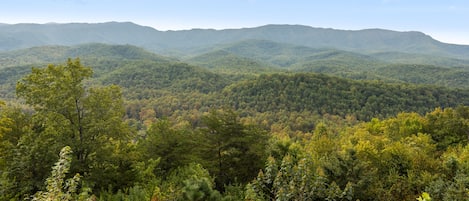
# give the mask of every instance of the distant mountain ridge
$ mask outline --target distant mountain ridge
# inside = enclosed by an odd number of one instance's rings
[[[11,67],[26,65],[33,65],[55,63],[60,63],[64,61],[68,58],[74,58],[79,57],[86,60],[90,60],[92,58],[103,58],[119,60],[131,59],[132,60],[142,60],[165,61],[172,60],[172,59],[163,57],[148,51],[142,48],[130,45],[110,45],[94,43],[89,44],[84,44],[73,46],[47,46],[33,47],[24,49],[0,52],[0,68]]]
[[[216,45],[232,43],[250,39],[261,40],[267,40],[275,42],[318,48],[330,48],[367,53],[390,52],[398,52],[434,55],[465,59],[469,58],[469,46],[442,43],[421,32],[401,32],[379,29],[371,29],[352,31],[318,28],[300,25],[268,25],[250,28],[215,30],[211,29],[197,29],[177,31],[159,31],[153,28],[139,25],[129,22],[108,22],[95,24],[81,23],[57,24],[24,24],[4,25],[0,26],[0,51],[10,50],[48,45],[75,45],[87,43],[128,44],[143,47],[154,52],[167,55],[173,52],[184,54],[193,53]]]

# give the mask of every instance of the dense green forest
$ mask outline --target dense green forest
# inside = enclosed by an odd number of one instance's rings
[[[177,58],[161,56],[131,45],[86,44],[77,46],[50,46],[0,52],[0,196],[0,200],[415,200],[469,200],[469,91],[467,77],[469,62],[461,58],[433,57],[406,53],[363,54],[333,49],[304,47],[262,40],[248,40],[209,47],[198,54],[190,54]]]
[[[365,53],[378,54],[390,52],[392,53],[421,54],[432,57],[448,57],[468,60],[469,52],[469,46],[444,43],[436,40],[422,32],[410,31],[404,32],[380,29],[348,30],[341,30],[326,28],[321,28],[299,25],[278,25],[274,24],[250,28],[216,30],[212,29],[198,29],[175,31],[158,31],[151,27],[138,25],[131,22],[108,22],[104,23],[77,23],[55,24],[26,24],[2,25],[0,31],[0,51],[15,50],[39,46],[57,45],[70,46],[88,43],[127,44],[143,47],[159,54],[170,56],[184,56],[188,54],[196,54],[216,46],[248,40],[262,40],[295,45],[300,45],[312,48],[330,48]]]

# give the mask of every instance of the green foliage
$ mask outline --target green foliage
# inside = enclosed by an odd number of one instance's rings
[[[253,126],[242,124],[239,120],[238,115],[231,110],[223,111],[212,110],[210,113],[203,117],[202,121],[206,127],[201,129],[203,137],[202,152],[202,163],[215,178],[216,189],[223,191],[226,184],[227,185],[238,183],[245,183],[254,178],[257,171],[262,168],[262,164],[266,155],[265,150],[268,137],[265,132]]]
[[[17,87],[17,94],[34,107],[36,111],[33,117],[36,128],[34,132],[38,135],[28,137],[30,141],[25,143],[26,152],[45,155],[61,146],[69,145],[75,150],[72,171],[83,175],[85,181],[92,180],[96,188],[108,187],[110,181],[119,185],[124,185],[132,181],[132,172],[128,170],[130,163],[116,153],[123,152],[126,143],[121,141],[126,139],[129,133],[127,127],[122,120],[123,114],[123,101],[121,95],[120,88],[116,86],[89,88],[84,88],[84,81],[92,75],[92,69],[82,66],[79,59],[73,60],[69,59],[65,65],[50,65],[46,68],[33,68],[32,73],[18,82]],[[38,161],[39,167],[48,166],[48,160]],[[115,177],[115,172],[123,172],[119,177]],[[31,148],[37,146],[37,151]]]
[[[107,58],[104,60],[118,60],[122,62],[129,60],[143,60],[164,61],[169,59],[147,51],[142,48],[130,45],[111,45],[105,44],[91,43],[89,44],[82,44],[74,46],[38,46],[19,50],[0,53],[0,57],[2,57],[2,62],[0,65],[0,69],[8,67],[25,66],[33,64],[35,65],[39,64],[56,63],[60,62],[69,58],[79,57],[86,61],[95,60],[99,61],[99,58]]]
[[[458,144],[465,145],[469,142],[469,107],[460,106],[455,109],[449,108],[443,110],[439,109],[427,114],[426,117],[427,122],[425,122],[426,126],[425,132],[430,134],[434,140],[438,143],[438,149],[445,149],[449,146]]]
[[[25,108],[21,108],[16,105],[7,104],[9,105],[0,106],[0,169],[2,180],[0,187],[1,195],[2,200],[15,200],[22,199],[24,196],[36,191],[44,185],[44,181],[49,174],[48,170],[55,160],[57,154],[50,151],[46,151],[46,147],[50,144],[45,140],[41,145],[29,146],[29,140],[38,140],[39,143],[42,138],[38,136],[33,136],[33,130],[31,114],[23,112]],[[44,148],[40,152],[33,153],[40,147]],[[46,157],[43,153],[51,154]],[[50,162],[46,166],[44,162]]]
[[[152,62],[153,61],[141,61],[137,62],[132,62],[118,69],[107,74],[101,78],[105,84],[116,84],[128,89],[127,96],[137,99],[146,98],[151,98],[147,96],[141,90],[150,90],[152,94],[157,90],[162,90],[174,92],[196,92],[207,93],[221,90],[227,83],[224,78],[207,70],[189,65],[184,63]]]
[[[214,201],[221,200],[221,196],[219,192],[215,190],[213,190],[210,181],[209,182],[206,178],[202,178],[204,179],[196,180],[191,179],[185,181],[185,185],[183,189],[182,190],[183,196],[183,200],[194,201]]]
[[[343,190],[334,182],[330,183],[316,168],[317,167],[311,159],[311,157],[307,157],[299,159],[293,159],[290,155],[286,155],[282,160],[282,161],[279,167],[273,158],[269,158],[264,171],[259,172],[258,177],[249,185],[247,187],[246,199],[249,200],[353,200],[353,189],[351,185],[347,184]]]
[[[388,83],[406,83],[421,84],[437,86],[442,86],[452,88],[467,88],[468,82],[466,78],[468,73],[468,65],[464,64],[464,68],[458,66],[454,67],[450,67],[446,64],[442,64],[438,66],[434,64],[426,64],[404,63],[391,64],[385,63],[368,58],[340,58],[336,59],[329,59],[313,61],[297,64],[292,69],[297,72],[308,72],[321,73],[339,77],[357,80],[379,80]]]
[[[167,120],[158,120],[152,124],[139,144],[143,154],[144,152],[144,160],[152,159],[154,160],[158,159],[158,165],[155,169],[155,175],[167,175],[172,170],[186,165],[193,161],[196,161],[195,157],[194,148],[196,140],[194,134],[190,133],[188,130],[171,128],[170,122]]]
[[[219,200],[221,195],[218,191],[214,190],[214,184],[213,179],[210,175],[208,171],[199,164],[192,163],[187,165],[178,167],[165,176],[165,178],[156,184],[159,190],[158,194],[153,196],[157,200]]]
[[[65,66],[50,65],[46,68],[42,69],[38,68],[33,68],[31,74],[27,76],[17,83],[17,96],[25,98],[26,103],[33,105],[37,109],[41,109],[48,110],[46,109],[66,110],[75,107],[76,101],[83,96],[84,92],[82,81],[92,76],[92,72],[91,68],[82,67],[78,59],[73,62],[70,58]],[[60,98],[50,98],[52,94],[60,95]]]
[[[0,98],[2,98],[6,100],[13,100],[15,97],[15,89],[17,80],[18,80],[22,77],[31,72],[31,67],[29,66],[17,66],[13,67],[9,67],[1,69],[0,70]]]
[[[416,199],[419,201],[431,201],[431,198],[429,194],[425,192],[423,192],[421,196]]]
[[[72,151],[70,147],[66,146],[60,151],[60,155],[59,160],[52,169],[51,175],[46,181],[46,191],[42,192],[42,191],[37,192],[33,197],[32,200],[43,201],[55,201],[62,200],[60,201],[85,200],[91,200],[91,198],[87,193],[86,189],[82,189],[81,194],[78,190],[81,175],[77,174],[72,178],[65,180],[67,172],[69,172],[72,158],[71,155]]]
[[[234,43],[245,40],[256,39],[300,45],[311,47],[333,47],[338,49],[351,50],[359,52],[406,52],[431,55],[442,55],[460,58],[467,58],[467,47],[462,45],[452,45],[439,42],[420,32],[400,32],[377,29],[371,29],[356,31],[352,31],[317,28],[299,25],[269,25],[253,28],[233,29],[218,31],[210,29],[200,29],[164,32],[147,27],[137,25],[130,22],[107,22],[109,23],[91,24],[78,23],[68,24],[55,24],[37,25],[31,24],[3,25],[0,34],[3,45],[0,50],[8,50],[36,46],[43,44],[59,44],[63,45],[88,43],[96,41],[105,41],[106,43],[139,45],[155,51],[167,54],[188,54],[209,48],[215,45],[226,43]]]
[[[440,66],[455,67],[467,67],[469,63],[468,64],[468,60],[451,58],[450,57],[446,57],[442,55],[431,55],[419,53],[415,53],[393,52],[380,52],[371,54],[372,57],[388,62],[395,64],[409,64],[432,65]]]
[[[255,79],[242,82],[227,87],[223,92],[226,102],[237,109],[245,111],[268,112],[276,112],[284,110],[291,112],[314,111],[320,114],[331,114],[343,116],[350,115],[354,115],[360,120],[369,120],[374,117],[388,117],[404,111],[412,111],[422,114],[431,110],[437,107],[454,107],[460,104],[469,104],[469,91],[454,90],[425,86],[403,85],[385,84],[381,82],[360,82],[343,79],[317,74],[282,74],[262,75]]]
[[[269,66],[269,64],[265,64],[261,62],[254,59],[251,59],[236,55],[225,50],[217,50],[212,52],[206,53],[186,60],[186,62],[207,68],[214,72],[218,72],[226,74],[246,74],[261,73],[279,71],[281,70]]]
[[[379,76],[389,79],[399,80],[400,82],[431,85],[451,87],[458,88],[467,88],[467,82],[466,78],[469,72],[467,68],[450,68],[445,65],[440,66],[428,65],[404,64],[392,64],[376,69],[373,73]]]
[[[217,72],[225,72],[238,73],[248,71],[254,73],[265,72],[279,72],[280,69],[270,68],[266,68],[263,66],[272,66],[290,69],[296,72],[310,72],[321,73],[358,80],[381,80],[385,82],[402,83],[428,84],[442,86],[463,88],[467,88],[467,76],[469,64],[468,60],[418,54],[414,54],[399,52],[387,52],[368,55],[334,49],[316,49],[308,47],[263,40],[247,40],[223,46],[211,52],[194,57],[185,61],[209,68]]]
[[[428,192],[433,200],[467,200],[469,185],[469,137],[469,90],[407,84],[385,84],[389,81],[356,81],[312,73],[277,73],[267,66],[303,68],[358,79],[383,79],[385,75],[393,82],[431,83],[447,69],[425,65],[386,64],[369,56],[337,50],[300,47],[272,42],[254,40],[219,47],[216,51],[187,60],[204,65],[205,69],[159,57],[132,46],[85,45],[73,48],[53,47],[43,50],[53,59],[60,57],[62,50],[85,56],[87,64],[96,64],[94,78],[91,68],[84,67],[79,59],[43,68],[9,67],[0,69],[0,92],[11,90],[17,77],[30,73],[18,82],[16,94],[32,107],[13,103],[8,98],[6,103],[0,102],[0,200],[24,200],[37,192],[37,198],[52,195],[66,195],[76,200],[82,185],[92,187],[83,194],[83,199],[93,192],[96,200],[370,200],[402,200],[429,199],[421,192]],[[435,84],[449,86],[464,85],[464,67],[449,69],[447,79],[454,79],[455,83],[444,81]],[[75,152],[66,154],[71,159],[57,158],[56,154],[63,146],[70,146]],[[66,171],[81,174],[80,182]],[[119,84],[124,90],[117,86],[101,86],[97,83]],[[214,110],[232,105],[236,110]],[[463,65],[465,61],[443,60]],[[35,56],[41,55],[39,48],[32,51]],[[58,160],[51,174],[48,170]],[[426,73],[435,74],[435,77],[426,77]],[[259,71],[271,74],[258,75]]]
[[[149,191],[146,189],[139,186],[135,186],[128,189],[126,189],[124,193],[121,189],[116,192],[111,191],[113,190],[104,191],[100,192],[100,196],[95,200],[104,201],[134,201],[147,200],[151,200],[152,198],[151,196],[153,192]]]

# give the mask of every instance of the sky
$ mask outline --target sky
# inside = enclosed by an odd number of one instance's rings
[[[94,23],[114,21],[123,22],[133,22],[140,25],[149,26],[159,30],[185,30],[195,28],[208,28],[219,29],[253,27],[269,24],[297,24],[315,27],[349,30],[355,30],[377,28],[399,31],[421,31],[443,42],[469,45],[469,0],[0,0],[0,23],[14,24],[21,23],[60,23],[81,22]]]

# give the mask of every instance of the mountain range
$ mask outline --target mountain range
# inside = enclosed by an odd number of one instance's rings
[[[189,55],[203,51],[216,45],[234,43],[246,40],[266,40],[275,42],[314,48],[330,48],[363,53],[367,54],[389,52],[398,52],[440,56],[464,59],[469,58],[469,46],[442,43],[421,32],[401,32],[379,29],[371,29],[351,31],[320,28],[298,25],[268,25],[251,28],[217,30],[211,29],[198,29],[175,31],[159,31],[153,28],[139,25],[129,22],[108,22],[95,24],[81,23],[57,24],[15,24],[11,25],[5,24],[0,27],[0,50],[11,50],[48,45],[63,45],[67,46],[88,43],[127,44],[138,46],[163,55]]]
[[[140,68],[147,68],[143,74],[158,77],[158,73],[167,71],[166,66],[182,66],[172,64],[183,63],[189,64],[194,68],[203,68],[209,71],[239,78],[268,73],[295,72],[307,72],[320,73],[358,80],[379,80],[387,82],[398,83],[428,84],[448,87],[467,88],[469,81],[467,77],[469,73],[469,60],[438,56],[397,52],[391,52],[371,54],[362,54],[355,52],[325,48],[313,48],[263,40],[247,40],[239,42],[214,46],[191,56],[175,57],[162,56],[133,45],[110,45],[97,43],[83,44],[72,46],[43,46],[0,52],[0,84],[9,83],[9,91],[13,91],[16,80],[30,71],[31,66],[43,66],[53,63],[61,63],[67,59],[79,57],[85,65],[92,66],[96,77],[105,77],[112,80],[115,75],[122,76],[123,72],[136,75]],[[197,70],[190,70],[190,72],[200,72]],[[161,69],[153,71],[147,69]],[[125,79],[118,82],[124,83]],[[115,70],[121,71],[116,74]]]
[[[31,71],[31,67],[43,67],[49,64],[59,64],[70,58],[79,58],[85,66],[91,66],[94,73],[89,85],[104,85],[115,84],[122,87],[126,99],[136,104],[131,116],[136,115],[145,101],[154,102],[161,114],[170,116],[176,110],[197,110],[206,111],[211,107],[228,105],[241,110],[264,112],[289,110],[297,112],[314,111],[318,114],[337,114],[343,116],[352,112],[357,118],[366,120],[379,114],[384,117],[404,111],[415,111],[422,114],[436,107],[450,107],[469,103],[469,65],[469,46],[441,43],[422,33],[416,32],[399,32],[375,29],[356,31],[350,31],[316,28],[297,25],[269,25],[253,28],[220,30],[200,29],[180,31],[161,31],[131,23],[110,22],[98,24],[73,23],[69,24],[21,24],[0,26],[0,99],[13,100],[16,82]]]

